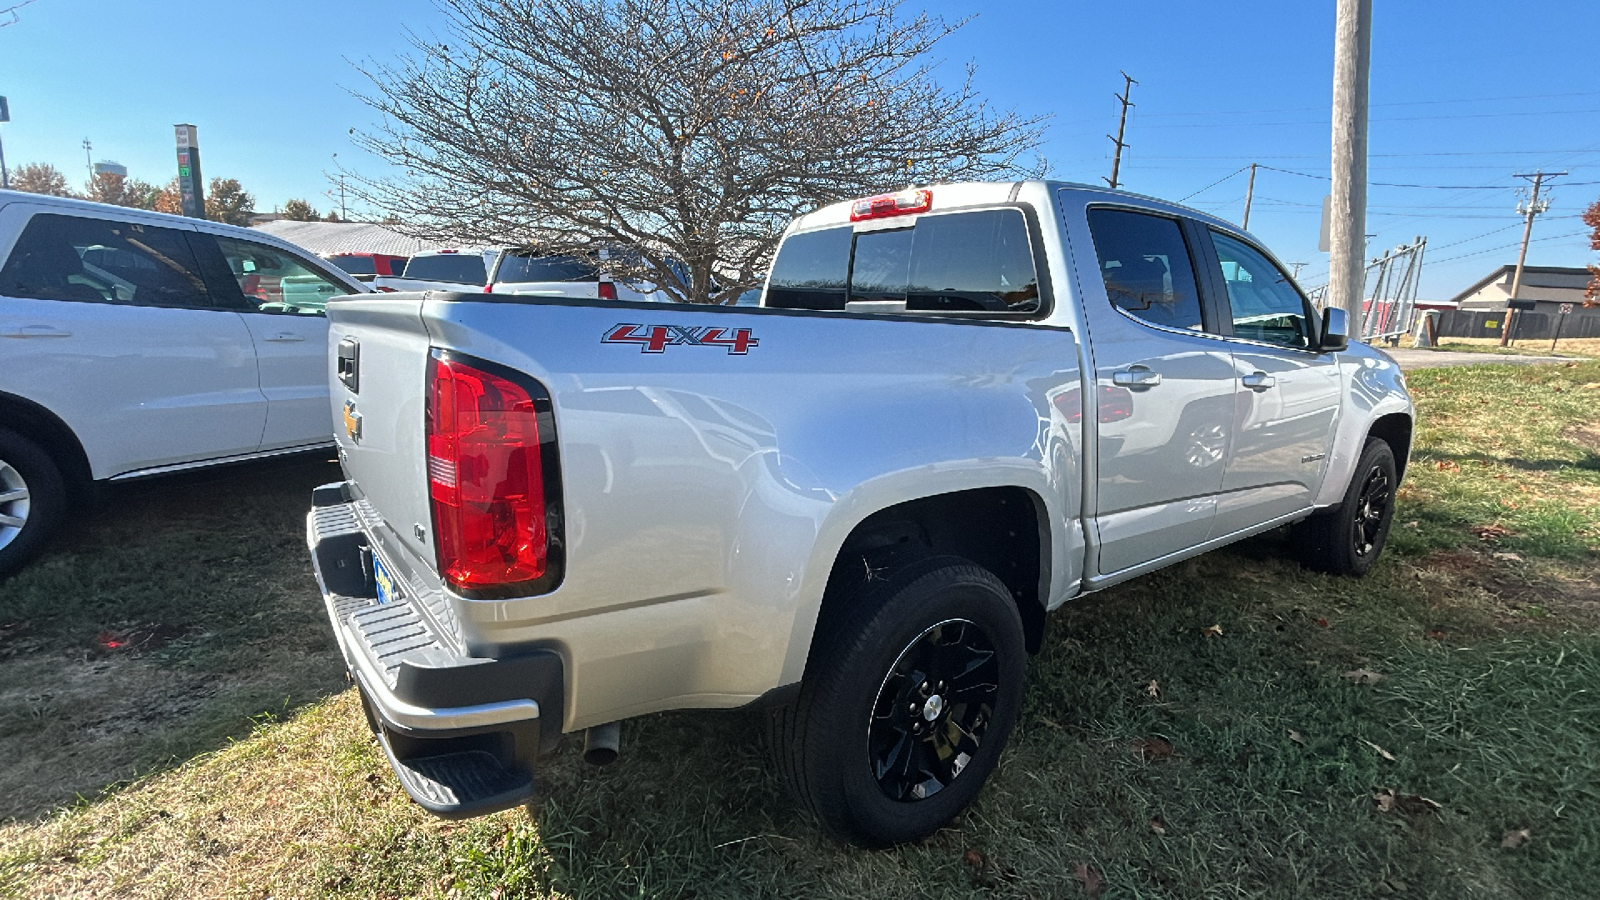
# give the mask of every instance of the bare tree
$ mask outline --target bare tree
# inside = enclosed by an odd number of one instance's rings
[[[972,70],[949,87],[935,79],[934,45],[960,26],[922,15],[904,18],[891,0],[440,0],[450,20],[445,43],[411,36],[414,54],[396,64],[374,64],[363,70],[376,88],[362,98],[385,116],[381,128],[356,135],[358,143],[399,167],[405,175],[390,179],[353,178],[358,196],[420,234],[463,244],[528,243],[553,253],[593,252],[597,242],[638,247],[638,272],[682,301],[729,302],[761,279],[783,228],[795,215],[824,203],[929,182],[1038,174],[1045,164],[1037,156],[1042,120],[989,108],[972,85]]]
[[[47,163],[29,163],[14,169],[10,176],[10,183],[12,188],[19,191],[65,197],[73,196],[64,175],[52,165]]]

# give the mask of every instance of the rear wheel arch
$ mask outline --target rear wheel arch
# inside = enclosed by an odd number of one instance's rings
[[[1022,620],[1027,651],[1035,654],[1042,644],[1051,573],[1052,534],[1046,504],[1035,492],[1019,486],[978,488],[937,494],[898,503],[871,513],[854,526],[836,553],[810,643],[814,652],[825,629],[837,626],[864,586],[887,577],[891,572],[930,557],[953,556],[966,559],[996,575],[1006,587]]]
[[[34,401],[4,392],[0,392],[0,422],[9,430],[34,443],[49,456],[61,475],[71,499],[77,501],[87,500],[91,496],[94,478],[87,454],[75,433],[60,417]]]

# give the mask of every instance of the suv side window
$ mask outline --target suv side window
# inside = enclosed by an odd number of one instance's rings
[[[29,220],[0,273],[0,295],[38,299],[140,306],[209,309],[214,305],[200,273],[200,267],[183,231],[119,221],[40,213]]]
[[[1203,329],[1201,307],[1193,264],[1178,221],[1164,216],[1111,208],[1093,208],[1088,211],[1088,219],[1109,301],[1127,314],[1146,323],[1173,329],[1199,331]]]
[[[1234,337],[1243,339],[1304,349],[1313,346],[1312,310],[1286,274],[1261,253],[1243,242],[1219,232],[1211,231],[1211,238],[1218,256],[1230,304]]]
[[[208,235],[217,245],[249,308],[260,312],[311,315],[322,315],[328,299],[350,293],[350,289],[278,248],[224,236]]]
[[[908,311],[928,312],[1035,313],[1041,306],[1039,283],[1025,219],[1017,209],[991,209],[924,216],[909,227],[859,232],[843,227],[793,235],[785,243],[774,266],[766,301],[767,306],[843,310],[847,300],[904,300]]]

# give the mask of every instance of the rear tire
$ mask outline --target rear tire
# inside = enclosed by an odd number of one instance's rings
[[[1390,446],[1380,438],[1369,438],[1339,507],[1333,512],[1311,517],[1295,527],[1293,537],[1305,566],[1336,575],[1360,577],[1370,571],[1382,550],[1392,522],[1398,481],[1396,461]]]
[[[911,564],[889,578],[864,585],[830,627],[818,632],[797,702],[774,712],[770,734],[775,760],[797,794],[834,838],[865,847],[880,847],[922,839],[946,824],[972,801],[995,766],[1019,714],[1023,693],[1026,655],[1021,617],[1006,587],[989,571],[957,557],[938,557]]]
[[[8,429],[0,428],[0,577],[13,572],[41,549],[44,543],[59,524],[65,509],[65,482],[56,466],[39,446]]]

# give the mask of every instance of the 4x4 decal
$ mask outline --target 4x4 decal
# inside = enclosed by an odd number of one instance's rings
[[[663,353],[666,347],[680,345],[726,347],[729,355],[746,355],[749,349],[760,344],[750,328],[692,327],[669,325],[618,324],[608,329],[602,339],[602,343],[627,344],[638,344],[642,353]]]

